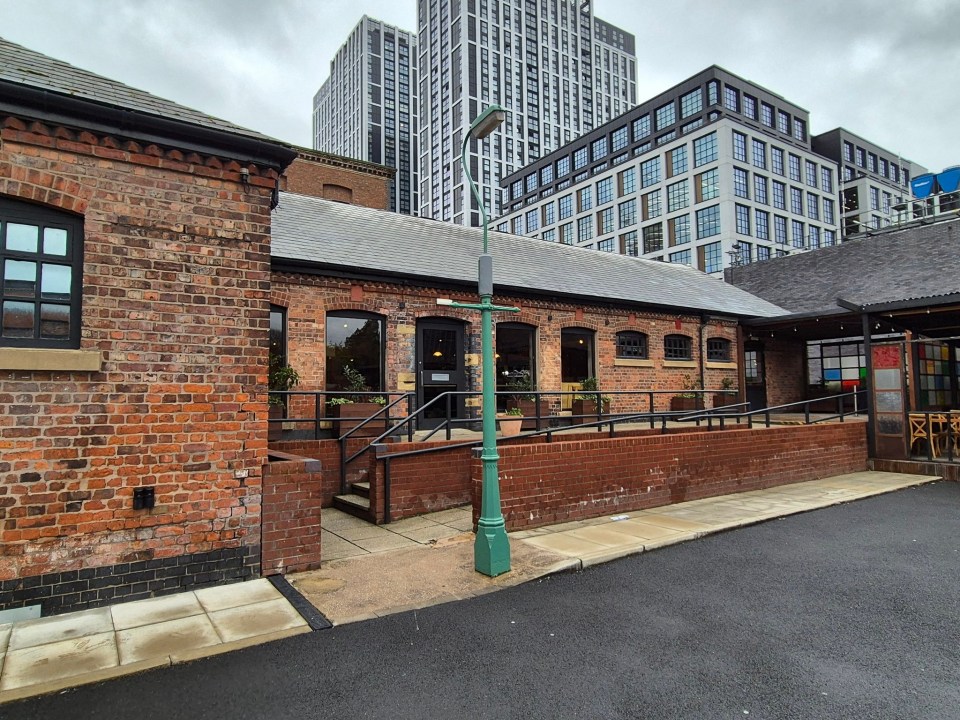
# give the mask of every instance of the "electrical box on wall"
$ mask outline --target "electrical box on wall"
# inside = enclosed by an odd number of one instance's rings
[[[133,498],[133,507],[135,510],[148,509],[153,509],[155,505],[155,488],[151,487],[143,487],[134,489]]]

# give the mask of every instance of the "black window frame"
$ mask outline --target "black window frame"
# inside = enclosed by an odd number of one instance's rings
[[[731,349],[732,345],[731,341],[725,338],[713,337],[715,338],[708,338],[706,346],[707,352],[707,362],[731,362]]]
[[[330,310],[324,314],[324,369],[323,388],[329,392],[339,391],[347,389],[332,381],[329,353],[329,334],[328,327],[331,319],[347,319],[371,321],[376,321],[380,324],[379,353],[379,376],[375,385],[370,383],[370,378],[366,378],[371,392],[385,392],[386,388],[387,361],[386,348],[387,316],[374,312],[354,310]]]
[[[692,350],[692,337],[680,334],[669,334],[664,337],[664,359],[668,361],[688,361],[693,359]]]
[[[43,349],[79,349],[81,337],[84,244],[83,217],[60,209],[28,202],[4,195],[0,200],[0,314],[5,301],[30,303],[35,305],[34,316],[33,337],[5,337],[0,333],[0,347]],[[41,268],[37,275],[36,287],[32,299],[17,294],[6,297],[3,280],[5,264],[7,259],[14,260],[69,266],[71,282],[69,301],[43,297]],[[69,307],[69,330],[65,338],[44,338],[39,336],[42,326],[40,314],[43,303]],[[6,246],[6,229],[9,222],[37,225],[39,229],[38,247],[36,252],[8,250]],[[67,231],[67,251],[65,256],[43,253],[43,233],[46,228],[61,229]]]
[[[616,358],[625,359],[635,359],[644,360],[649,359],[649,340],[647,334],[637,331],[631,331],[621,331],[616,333]]]

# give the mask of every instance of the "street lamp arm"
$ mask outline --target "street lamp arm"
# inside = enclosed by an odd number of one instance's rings
[[[481,195],[468,166],[468,155],[467,151],[471,135],[480,141],[490,135],[496,127],[500,125],[505,118],[505,111],[498,105],[491,105],[484,110],[471,125],[464,137],[461,152],[461,163],[464,174],[470,186],[473,196],[477,201],[481,214],[483,233],[483,254],[488,253],[488,214]]]

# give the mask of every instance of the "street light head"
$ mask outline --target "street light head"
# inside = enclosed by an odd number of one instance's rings
[[[436,304],[439,306],[449,306],[453,304],[453,302],[451,299],[443,298],[436,299]]]
[[[505,120],[506,116],[505,110],[500,105],[490,105],[473,121],[468,133],[478,140],[482,140],[488,136]]]

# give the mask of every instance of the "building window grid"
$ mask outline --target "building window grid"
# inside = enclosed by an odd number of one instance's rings
[[[715,205],[710,207],[701,209],[696,211],[697,238],[702,239],[720,234],[721,230],[720,205]]]
[[[759,240],[769,241],[769,216],[768,212],[757,209],[755,211],[755,237]]]
[[[648,338],[646,334],[635,331],[622,331],[617,333],[616,338],[616,357],[620,358],[639,359],[648,359]]]
[[[636,199],[631,199],[619,204],[618,208],[619,214],[619,223],[621,229],[637,223]]]
[[[694,167],[696,168],[717,160],[718,156],[717,136],[715,132],[711,133],[693,141],[694,153]]]
[[[771,168],[773,173],[783,176],[785,174],[784,169],[784,150],[775,146],[771,146]]]
[[[598,181],[596,185],[597,195],[597,205],[602,205],[613,200],[613,177],[608,177]]]
[[[648,187],[661,181],[661,165],[660,158],[656,157],[641,163],[640,167],[641,183],[642,188]]]
[[[733,169],[733,181],[734,195],[740,198],[749,199],[750,195],[748,181],[749,175],[747,171],[741,168],[735,167]]]
[[[768,204],[767,182],[767,178],[763,176],[754,174],[754,200],[759,203],[764,205]]]
[[[620,194],[622,196],[631,194],[636,191],[636,175],[635,168],[630,168],[626,169],[619,174],[621,191]]]
[[[792,187],[790,188],[791,204],[791,212],[796,215],[803,215],[803,202],[802,198],[803,194],[801,190],[797,188]]]
[[[735,227],[738,234],[749,236],[751,235],[750,220],[750,207],[738,204],[735,207]]]
[[[689,336],[674,334],[669,334],[664,337],[664,360],[692,360],[692,340]]]
[[[731,359],[731,342],[724,338],[707,338],[707,361],[714,362],[729,362]]]
[[[760,140],[752,139],[752,161],[754,166],[761,169],[767,169],[766,150],[766,143]]]
[[[701,88],[697,88],[680,97],[681,119],[685,119],[702,111],[703,107],[703,94]]]
[[[689,206],[689,189],[687,180],[680,181],[667,186],[667,208],[668,212],[672,212],[683,209]]]
[[[733,156],[734,160],[742,162],[747,162],[747,136],[744,134],[734,130],[733,133]]]

